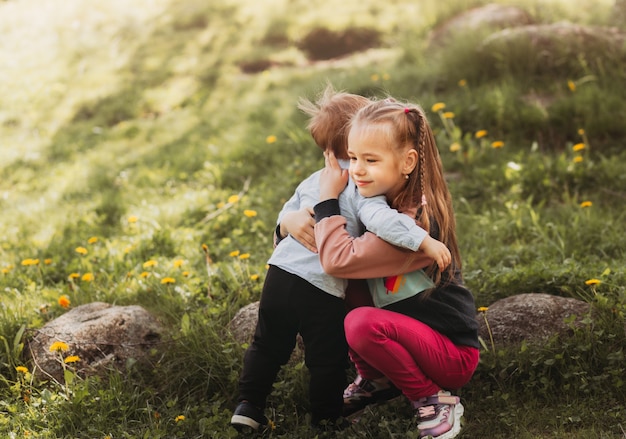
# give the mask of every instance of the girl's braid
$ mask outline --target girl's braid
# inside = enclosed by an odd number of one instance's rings
[[[425,142],[426,124],[424,115],[418,111],[419,122],[418,145],[418,158],[420,162],[419,170],[420,169],[418,177],[420,186],[421,198],[418,202],[422,205],[426,204],[425,191],[424,181],[425,179],[424,175],[426,171],[425,168]]]

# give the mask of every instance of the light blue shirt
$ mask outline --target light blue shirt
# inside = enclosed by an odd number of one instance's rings
[[[365,198],[359,194],[355,184],[350,180],[338,199],[341,212],[347,221],[346,230],[353,237],[361,236],[366,230],[374,233],[382,239],[394,245],[416,251],[428,233],[418,226],[412,218],[389,207],[384,196]],[[268,263],[300,277],[326,292],[341,298],[345,297],[347,280],[334,277],[324,272],[318,255],[310,251],[295,239],[289,235],[278,243]],[[305,207],[314,207],[319,201],[319,184],[321,169],[300,183],[294,194],[284,205],[278,216],[278,225],[286,213],[299,210]],[[346,160],[339,160],[341,167],[346,169],[350,163]]]

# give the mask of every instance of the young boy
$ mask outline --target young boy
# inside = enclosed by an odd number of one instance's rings
[[[266,400],[281,366],[287,363],[295,344],[297,333],[301,334],[305,348],[305,363],[310,373],[309,393],[312,427],[334,429],[345,427],[345,421],[341,417],[348,359],[343,323],[346,312],[344,301],[347,280],[328,276],[322,268],[318,255],[288,234],[289,228],[284,220],[318,203],[320,170],[301,182],[294,194],[279,213],[275,237],[275,249],[268,262],[269,266],[260,301],[259,314],[253,342],[245,353],[243,370],[239,382],[238,404],[230,423],[239,430],[249,427],[255,430],[269,422],[264,414]],[[419,249],[427,234],[409,216],[390,209],[384,197],[363,198],[359,195],[354,183],[350,182],[339,198],[342,213],[347,217],[346,229],[353,236],[358,236],[367,229],[392,244],[414,251]],[[316,103],[300,100],[299,108],[310,116],[308,128],[318,146],[325,151],[332,151],[340,160],[343,167],[347,169],[347,126],[351,116],[371,101],[361,96],[336,91],[329,85]]]

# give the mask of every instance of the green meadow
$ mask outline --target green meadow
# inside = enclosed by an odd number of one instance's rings
[[[226,327],[239,308],[259,299],[278,212],[300,180],[323,165],[323,158],[305,128],[305,117],[296,107],[299,97],[314,98],[329,81],[335,88],[369,96],[391,96],[423,105],[435,130],[454,201],[465,279],[480,308],[517,293],[545,293],[587,301],[592,311],[570,337],[503,348],[484,342],[480,364],[472,381],[459,392],[466,409],[461,438],[626,438],[626,45],[626,6],[619,0],[519,0],[536,24],[568,22],[594,29],[595,38],[553,38],[540,47],[524,41],[485,40],[496,30],[485,27],[455,34],[442,43],[431,42],[431,32],[460,12],[485,1],[262,0],[147,0],[94,2],[42,0],[4,0],[0,10],[0,438],[236,438],[238,433],[229,426],[245,347],[236,342]],[[26,345],[35,330],[76,306],[97,301],[120,305],[140,305],[159,317],[170,332],[146,368],[131,364],[102,378],[71,373],[79,363],[67,363],[69,382],[35,380]],[[276,427],[258,435],[269,438],[316,438],[309,428],[306,367],[302,362],[282,370],[266,410]],[[370,409],[353,428],[337,438],[418,438],[412,413],[405,400]]]

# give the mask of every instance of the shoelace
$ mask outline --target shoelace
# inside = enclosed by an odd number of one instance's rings
[[[433,419],[437,414],[437,405],[428,405],[417,408],[419,420]],[[448,412],[450,409],[450,405],[443,405],[442,410]]]

